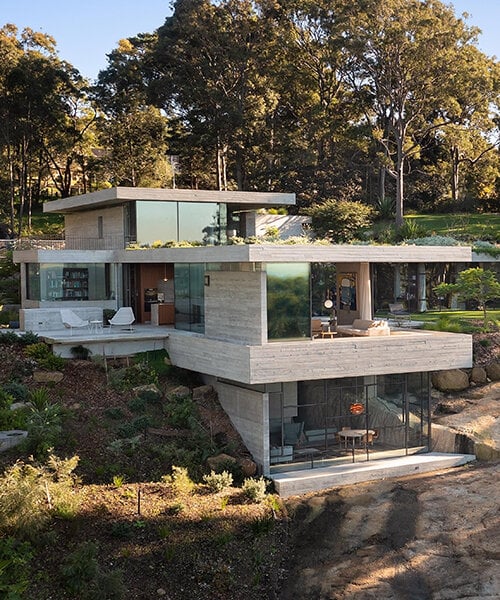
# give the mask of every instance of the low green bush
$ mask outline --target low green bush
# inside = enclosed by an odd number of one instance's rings
[[[170,424],[174,427],[184,429],[188,429],[192,427],[195,416],[195,404],[190,396],[179,397],[175,396],[170,398],[169,396],[166,410]]]
[[[20,600],[25,597],[24,593],[28,587],[30,582],[30,563],[33,557],[33,553],[31,545],[27,542],[22,542],[10,536],[8,537],[0,538],[0,597],[9,600]]]
[[[15,401],[20,402],[25,402],[28,397],[29,390],[27,386],[19,382],[15,381],[10,381],[12,382],[7,383],[3,386],[3,390],[14,397]]]
[[[23,443],[23,448],[28,452],[38,458],[44,458],[48,451],[56,446],[62,431],[62,426],[63,408],[58,404],[49,404],[39,407],[32,406],[26,423],[26,428],[29,434]]]
[[[28,396],[28,401],[38,410],[42,410],[50,404],[49,390],[45,387],[41,387],[29,391]]]
[[[60,459],[51,453],[45,464],[38,464],[32,461],[28,462],[18,461],[6,470],[0,478],[0,530],[2,534],[14,535],[20,538],[33,539],[49,522],[54,515],[71,512],[75,513],[81,499],[75,492],[76,479],[73,472],[78,463],[78,455],[68,459]]]
[[[26,356],[35,360],[38,366],[43,369],[52,370],[62,370],[66,361],[62,358],[53,354],[50,347],[43,342],[38,342],[36,343],[30,344],[25,347],[24,352]]]
[[[73,594],[81,594],[88,590],[89,585],[96,579],[98,571],[97,550],[97,545],[93,542],[82,542],[72,553],[70,553],[66,558],[61,568],[61,574],[67,590]]]
[[[214,492],[220,492],[227,488],[232,486],[233,482],[233,477],[228,471],[224,471],[217,473],[212,470],[209,474],[204,475],[203,480],[210,490]]]
[[[184,495],[189,495],[195,490],[195,484],[190,477],[186,467],[172,466],[172,471],[171,475],[164,476],[162,479],[163,482],[169,484],[177,494]]]
[[[0,388],[0,409],[5,409],[10,408],[11,405],[14,401],[14,396],[6,391],[5,388]]]
[[[266,482],[263,477],[257,478],[246,478],[243,483],[242,490],[245,497],[256,503],[262,502],[266,497],[266,489],[267,487]]]

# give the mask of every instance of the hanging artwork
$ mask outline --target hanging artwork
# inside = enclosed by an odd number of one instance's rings
[[[349,272],[351,273],[338,273],[339,306],[341,310],[357,310],[356,299],[356,273]]]

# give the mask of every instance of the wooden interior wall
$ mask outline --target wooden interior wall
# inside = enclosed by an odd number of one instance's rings
[[[141,264],[139,269],[138,286],[138,314],[136,314],[136,321],[140,323],[145,323],[151,321],[151,312],[145,310],[144,300],[145,292],[148,288],[158,288],[165,277],[172,281],[174,277],[174,268],[173,264],[165,264],[161,263],[157,264],[150,264]]]

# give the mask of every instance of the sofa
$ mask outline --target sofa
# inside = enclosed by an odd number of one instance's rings
[[[386,320],[355,319],[351,325],[341,325],[337,326],[337,332],[342,336],[385,336],[390,335],[390,329]]]

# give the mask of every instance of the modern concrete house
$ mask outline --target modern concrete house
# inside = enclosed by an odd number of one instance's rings
[[[263,474],[272,476],[283,495],[331,486],[338,466],[346,483],[350,480],[344,469],[372,469],[367,478],[377,478],[390,460],[395,467],[405,460],[404,472],[437,468],[427,465],[435,447],[430,420],[430,377],[431,371],[472,367],[472,339],[469,335],[423,331],[374,319],[373,273],[375,264],[420,265],[443,262],[471,263],[473,254],[470,247],[388,246],[297,244],[230,244],[231,238],[255,235],[257,208],[291,206],[296,201],[293,194],[126,188],[115,188],[46,203],[44,212],[65,214],[65,245],[56,249],[31,249],[15,251],[14,260],[21,264],[22,288],[21,328],[44,334],[59,354],[68,355],[69,343],[82,343],[97,351],[122,354],[139,349],[165,347],[173,364],[202,374],[217,390],[219,399]],[[102,323],[104,309],[116,309],[123,306],[133,307],[136,331],[119,332],[99,328],[85,334],[64,332],[59,309],[67,308],[97,324]],[[458,464],[466,459],[449,454],[440,465]],[[416,287],[425,299],[425,280]]]

